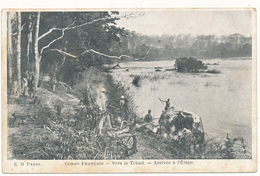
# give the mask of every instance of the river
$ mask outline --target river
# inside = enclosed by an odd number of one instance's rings
[[[208,65],[208,69],[216,69],[222,72],[218,74],[202,73],[179,73],[175,71],[168,71],[164,70],[174,68],[174,61],[162,61],[142,62],[138,61],[134,62],[120,63],[121,69],[113,70],[112,75],[114,79],[121,83],[127,91],[133,98],[138,115],[143,116],[146,114],[148,109],[152,109],[153,121],[154,124],[158,124],[158,119],[165,106],[159,101],[158,97],[165,100],[171,98],[171,105],[179,107],[187,111],[195,113],[201,117],[203,121],[204,129],[210,138],[223,138],[228,134],[232,137],[236,137],[240,136],[244,138],[249,148],[251,148],[252,134],[252,71],[251,66],[252,60],[246,59],[206,59],[202,62],[212,64],[217,63],[220,65]],[[141,75],[140,87],[133,86],[132,82],[134,75]],[[159,71],[155,71],[155,67],[161,67]]]

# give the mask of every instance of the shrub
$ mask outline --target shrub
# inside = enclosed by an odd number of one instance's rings
[[[140,84],[139,83],[141,79],[141,76],[137,75],[135,75],[133,79],[132,84],[136,86],[136,87],[140,87]]]
[[[187,143],[185,139],[180,141],[176,141],[172,140],[168,145],[167,150],[171,152],[173,158],[176,159],[250,159],[251,157],[251,153],[246,150],[244,139],[240,137],[234,138],[230,138],[227,134],[227,136],[224,140],[216,141],[213,139],[211,139],[207,141],[202,145],[197,145],[199,144],[191,140],[191,143]]]
[[[206,66],[202,63],[202,61],[196,59],[191,57],[189,58],[183,57],[185,58],[180,58],[176,59],[175,64],[176,67],[178,72],[197,72],[201,69],[205,69],[208,67]]]

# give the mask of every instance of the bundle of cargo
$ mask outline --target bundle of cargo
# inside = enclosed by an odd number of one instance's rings
[[[176,107],[170,107],[170,108],[161,114],[159,121],[159,130],[160,135],[162,135],[165,140],[170,141],[181,141],[185,140],[185,145],[189,144],[200,145],[204,143],[204,131],[202,121],[200,117],[194,113],[188,112]]]

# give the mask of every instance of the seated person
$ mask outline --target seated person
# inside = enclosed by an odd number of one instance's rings
[[[144,121],[148,123],[152,123],[152,119],[151,110],[148,110],[148,114],[145,116]]]

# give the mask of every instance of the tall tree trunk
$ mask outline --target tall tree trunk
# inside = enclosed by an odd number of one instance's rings
[[[35,62],[35,87],[37,88],[39,80],[40,70],[40,64],[41,56],[40,55],[36,56],[40,58],[38,59],[36,59]]]
[[[28,31],[29,31],[28,36],[27,52],[27,58],[26,63],[27,67],[27,71],[32,71],[31,69],[31,65],[30,60],[31,60],[30,58],[32,54],[32,37],[33,25],[32,21],[31,17],[32,18],[30,14],[29,20]]]
[[[40,17],[40,12],[38,12],[37,17],[36,29],[35,36],[35,42],[34,47],[35,51],[34,49],[35,55],[35,84],[36,88],[37,88],[39,80],[40,71],[40,67],[41,55],[39,53],[38,43],[39,33]]]
[[[21,89],[21,12],[17,12],[17,19],[18,17],[17,22],[18,27],[17,30],[18,28],[17,35],[17,75],[18,91],[18,95],[20,95]]]
[[[8,93],[11,93],[12,87],[12,59],[13,61],[12,56],[13,58],[12,49],[12,32],[11,19],[11,15],[10,13],[12,12],[7,12],[7,38],[8,36],[7,44],[8,56],[7,54],[8,60],[7,58],[8,66],[7,70],[8,72]]]

